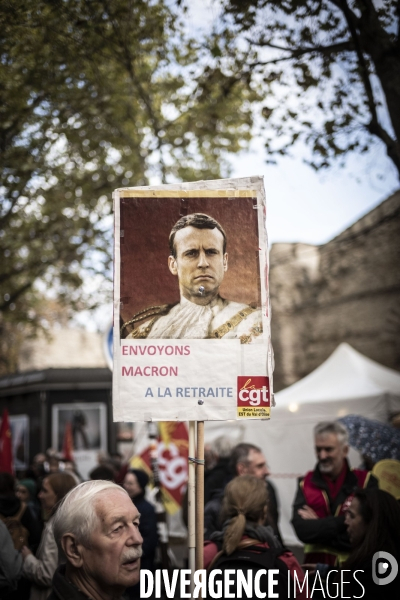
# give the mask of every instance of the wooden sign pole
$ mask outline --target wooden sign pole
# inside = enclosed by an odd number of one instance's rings
[[[204,535],[204,421],[197,421],[197,453],[196,476],[196,569],[198,570],[203,569],[203,557]]]
[[[196,476],[195,449],[196,421],[189,421],[189,453],[188,476],[188,564],[191,574],[191,594],[193,597],[194,583],[193,578],[196,567],[196,525],[195,521],[196,517],[196,495],[195,491],[196,485]]]
[[[203,569],[204,507],[204,421],[189,421],[189,454],[188,477],[188,564],[191,574],[191,593],[193,597],[194,583],[194,571]],[[196,424],[197,426],[197,445],[196,442]]]

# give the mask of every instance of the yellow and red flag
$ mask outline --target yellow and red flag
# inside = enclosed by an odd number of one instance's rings
[[[151,478],[152,476],[152,458],[157,461],[163,501],[166,511],[170,514],[174,514],[181,507],[182,499],[186,489],[188,476],[188,433],[185,423],[179,422],[158,422],[159,430],[158,437],[147,446],[141,454],[133,457],[130,462],[130,467],[145,470]]]

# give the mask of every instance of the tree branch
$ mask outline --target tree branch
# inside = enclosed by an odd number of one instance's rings
[[[153,109],[151,98],[148,94],[146,94],[141,82],[135,73],[134,64],[128,45],[121,35],[117,24],[111,19],[117,42],[122,52],[126,69],[132,83],[136,88],[147,110],[148,115],[152,124],[154,133],[157,141],[157,149],[160,153],[159,159],[159,163],[161,170],[163,183],[166,182],[167,171],[162,152],[163,143],[160,134],[162,127],[158,124],[158,119]],[[112,14],[107,0],[103,0],[104,5],[109,15]]]
[[[280,62],[283,62],[298,58],[307,54],[316,53],[323,55],[327,55],[338,52],[349,50],[354,50],[353,42],[350,39],[349,41],[335,44],[328,46],[324,46],[294,49],[284,48],[279,48],[278,46],[270,45],[271,48],[280,49],[291,53],[290,55],[274,59],[263,61],[257,61],[248,64],[252,68],[259,66],[264,66],[270,64],[276,64]]]
[[[376,104],[370,78],[370,74],[367,62],[364,55],[360,38],[358,34],[356,26],[360,21],[352,11],[349,6],[346,0],[330,0],[336,5],[340,7],[346,20],[350,33],[352,37],[359,65],[359,70],[362,83],[363,83],[371,116],[371,120],[367,127],[368,131],[378,137],[385,144],[388,155],[394,163],[400,174],[400,159],[396,140],[391,137],[389,133],[385,130],[379,122]]]
[[[299,48],[291,49],[293,48],[287,48],[273,44],[269,42],[256,42],[248,38],[245,39],[252,45],[255,45],[261,47],[268,47],[274,49],[281,50],[285,52],[290,52],[290,56],[286,58],[296,58],[305,54],[312,53],[329,54],[343,51],[348,50],[354,50],[353,43],[351,39],[326,46],[318,46]]]
[[[32,279],[27,282],[12,294],[9,299],[3,302],[0,306],[0,312],[3,312],[9,309],[10,305],[16,301],[23,293],[33,285],[34,280]]]
[[[371,122],[367,125],[367,129],[373,134],[377,136],[385,145],[387,150],[387,154],[391,159],[400,173],[400,162],[396,140],[392,138],[384,128],[380,125],[378,121],[371,120]]]
[[[349,28],[350,33],[352,37],[360,68],[360,73],[366,94],[369,108],[372,116],[371,122],[375,122],[378,123],[377,111],[370,79],[368,66],[363,54],[358,34],[354,22],[354,15],[347,4],[347,0],[340,0],[339,3],[342,7],[342,11],[344,15]]]
[[[397,10],[396,10],[398,22],[397,31],[397,45],[400,46],[400,0],[398,0],[397,5]]]

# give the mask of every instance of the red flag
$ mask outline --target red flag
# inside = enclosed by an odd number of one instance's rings
[[[69,421],[65,425],[63,444],[63,452],[64,460],[69,461],[74,461],[73,452],[74,448],[73,446],[73,442],[71,422]]]
[[[2,420],[0,428],[0,472],[7,472],[14,475],[12,453],[12,443],[11,430],[9,420],[8,410],[4,408]]]

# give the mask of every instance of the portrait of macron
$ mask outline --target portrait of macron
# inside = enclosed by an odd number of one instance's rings
[[[249,294],[247,281],[251,281],[253,288],[259,287],[259,269],[257,257],[257,233],[252,210],[248,219],[230,218],[230,230],[234,232],[234,239],[230,239],[220,221],[204,212],[191,212],[179,218],[169,231],[169,256],[154,261],[155,266],[145,274],[137,270],[143,282],[134,286],[132,277],[121,277],[121,339],[239,339],[242,344],[249,344],[261,338],[263,331],[259,291]],[[149,286],[149,281],[158,287],[155,302],[140,309],[128,312],[127,301],[139,293],[144,287]],[[237,275],[233,272],[229,285],[226,283],[228,271],[237,266]],[[251,236],[245,236],[246,224],[251,226]],[[236,259],[233,264],[228,260],[232,249]],[[148,244],[147,256],[157,252]],[[126,290],[131,284],[130,297],[123,290],[124,281]],[[120,265],[133,263],[127,257]],[[250,246],[251,252],[246,251],[245,245]],[[221,291],[225,280],[225,291]],[[125,249],[121,246],[121,256]],[[123,235],[126,239],[126,228]]]

